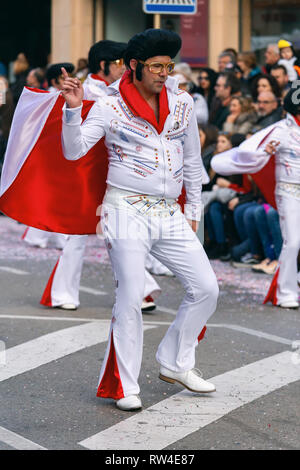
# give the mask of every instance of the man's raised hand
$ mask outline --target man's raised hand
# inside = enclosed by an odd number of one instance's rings
[[[276,153],[277,149],[280,144],[280,142],[272,141],[266,145],[265,150],[269,155],[272,155]]]
[[[84,92],[82,84],[78,78],[70,78],[66,70],[62,66],[62,74],[64,78],[64,82],[62,92],[62,96],[64,97],[68,107],[73,108],[80,107],[82,103]]]

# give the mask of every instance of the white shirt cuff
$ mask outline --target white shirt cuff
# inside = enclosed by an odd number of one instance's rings
[[[186,203],[184,207],[184,214],[187,219],[191,220],[200,221],[201,219],[202,210],[203,204],[198,204]]]

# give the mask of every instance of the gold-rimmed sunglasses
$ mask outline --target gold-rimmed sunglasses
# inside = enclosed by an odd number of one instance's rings
[[[174,69],[175,65],[175,62],[170,62],[166,64],[155,62],[147,63],[141,60],[138,61],[144,65],[148,66],[150,72],[155,74],[159,74],[162,73],[164,69],[166,70],[167,74],[171,74]]]
[[[124,64],[124,59],[123,58],[119,59],[109,62],[115,64],[119,67],[123,66]]]

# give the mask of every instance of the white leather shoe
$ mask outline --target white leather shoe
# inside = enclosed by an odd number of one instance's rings
[[[64,310],[77,310],[77,306],[74,304],[63,304],[57,307]]]
[[[288,302],[284,302],[279,305],[282,308],[290,308],[295,309],[299,308],[299,303],[295,301],[286,301]]]
[[[127,411],[132,411],[137,410],[142,408],[142,403],[140,397],[136,395],[131,395],[116,401],[116,405],[120,410]]]
[[[160,371],[159,378],[164,381],[173,384],[177,382],[182,385],[190,391],[198,393],[210,393],[216,391],[215,385],[201,378],[202,374],[198,369],[192,369],[186,372],[178,373],[172,371],[161,366]]]
[[[156,306],[154,302],[149,300],[144,299],[142,303],[141,310],[143,312],[148,312],[152,311],[156,309]]]

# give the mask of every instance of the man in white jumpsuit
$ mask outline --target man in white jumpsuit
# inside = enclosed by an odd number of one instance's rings
[[[195,366],[195,350],[198,343],[197,337],[215,310],[218,296],[217,281],[204,250],[196,235],[201,213],[201,153],[197,125],[192,98],[185,92],[178,89],[177,81],[167,75],[173,71],[174,64],[171,59],[180,51],[181,39],[176,33],[157,29],[146,31],[135,36],[129,41],[125,57],[126,64],[129,69],[123,76],[121,81],[108,88],[109,95],[95,103],[85,122],[81,126],[81,109],[83,90],[80,81],[66,77],[63,94],[67,104],[63,114],[62,142],[65,157],[69,160],[76,160],[82,157],[104,136],[109,155],[108,187],[102,207],[102,230],[105,235],[116,283],[116,301],[114,306],[108,345],[100,375],[97,397],[114,398],[118,407],[127,411],[141,408],[138,380],[141,365],[143,344],[143,330],[141,309],[144,287],[144,272],[147,255],[151,253],[170,269],[181,282],[185,290],[185,295],[176,317],[159,346],[156,357],[160,367],[160,378],[170,383],[178,382],[193,392],[215,392],[214,385],[202,379]],[[184,184],[187,196],[184,216],[176,202]]]
[[[41,304],[48,307],[59,307],[66,310],[75,310],[79,305],[79,290],[87,236],[83,235],[72,235],[66,237],[65,245],[62,254],[56,264],[50,276],[41,300]],[[94,101],[107,95],[107,87],[121,77],[125,70],[123,57],[127,44],[108,40],[103,40],[93,45],[89,52],[89,65],[90,73],[83,85],[84,93],[84,99]],[[156,305],[152,302],[146,302],[145,299],[149,297],[156,298],[161,292],[160,288],[153,277],[145,270],[146,279],[143,305],[145,311],[154,309]],[[55,64],[48,70],[47,75],[51,78],[50,82],[52,86],[61,91],[64,82],[61,69],[65,64]],[[71,73],[68,67],[66,72]]]
[[[275,178],[276,182],[275,193],[276,202],[279,215],[283,241],[283,245],[279,260],[278,268],[265,302],[271,301],[274,305],[284,308],[299,308],[297,277],[297,259],[300,248],[300,112],[300,82],[296,81],[284,100],[284,108],[287,113],[286,118],[256,134],[246,141],[238,148],[214,157],[212,161],[212,167],[218,174],[251,173],[256,173],[267,165],[272,154],[275,161]],[[265,185],[271,184],[269,181],[265,181]]]

